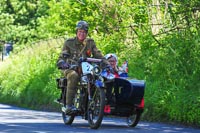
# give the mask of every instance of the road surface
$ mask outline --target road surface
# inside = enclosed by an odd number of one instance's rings
[[[128,127],[124,118],[118,118],[104,117],[102,124],[100,128],[96,130],[90,128],[86,120],[81,119],[81,117],[76,117],[72,125],[71,126],[67,125],[64,125],[62,120],[61,113],[55,112],[47,112],[31,110],[20,108],[2,104],[0,104],[0,133],[56,133],[96,133],[94,132],[101,133],[111,133],[115,132],[120,133],[155,133],[200,133],[200,129],[197,129],[180,126],[175,125],[171,125],[159,123],[141,122],[134,128],[132,128]]]

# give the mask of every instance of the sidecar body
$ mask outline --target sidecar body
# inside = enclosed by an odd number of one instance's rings
[[[114,83],[114,89],[116,100],[116,104],[121,105],[121,104],[130,105],[139,105],[144,96],[145,84],[144,80],[140,80],[127,78],[115,78]]]
[[[144,98],[145,86],[145,82],[144,80],[140,80],[129,78],[124,78],[120,77],[122,78],[115,78],[113,82],[112,99],[111,112],[108,114],[112,115],[123,116],[128,116],[134,113],[141,113],[143,112],[144,104]],[[108,89],[110,89],[109,87]]]

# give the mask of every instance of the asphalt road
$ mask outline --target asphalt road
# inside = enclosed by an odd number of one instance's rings
[[[93,132],[102,133],[111,133],[115,132],[120,133],[124,132],[129,133],[162,133],[200,133],[200,129],[196,129],[182,126],[163,124],[164,123],[159,123],[139,122],[139,124],[134,128],[132,128],[128,127],[124,118],[118,118],[104,117],[102,124],[100,128],[96,130],[90,128],[86,120],[81,119],[81,117],[76,117],[72,125],[71,126],[67,125],[64,125],[62,120],[61,113],[55,112],[47,112],[30,110],[11,106],[7,105],[0,104],[0,133],[56,133],[95,133]]]

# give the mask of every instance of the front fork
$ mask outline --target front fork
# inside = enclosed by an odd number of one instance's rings
[[[91,83],[89,81],[87,84],[88,97],[89,102],[91,99],[92,101],[91,94]]]
[[[96,88],[100,89],[104,88],[104,83],[100,80],[95,80],[94,84]],[[91,86],[91,82],[89,82],[87,83],[87,87],[88,91],[87,89],[88,93],[88,100],[92,100],[92,98],[91,93],[92,89],[91,91],[92,87]],[[96,93],[96,91],[93,92]],[[96,95],[94,94],[92,94],[92,95]],[[90,80],[89,79],[89,81],[90,81]]]

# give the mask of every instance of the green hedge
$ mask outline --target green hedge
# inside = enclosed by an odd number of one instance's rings
[[[133,50],[128,49],[118,53],[119,57],[119,63],[126,59],[129,61],[129,75],[134,78],[146,80],[145,99],[145,110],[142,119],[145,120],[157,121],[178,122],[184,124],[199,126],[200,124],[200,88],[198,72],[200,64],[198,59],[199,55],[199,42],[198,42],[192,46],[188,44],[196,40],[191,38],[186,42],[187,38],[183,38],[175,36],[167,37],[159,40],[166,46],[160,48],[155,42],[150,35],[146,34],[138,38],[140,44]],[[56,89],[56,84],[55,79],[60,76],[60,72],[57,69],[55,63],[64,41],[63,39],[58,39],[56,40],[51,40],[38,43],[30,47],[15,55],[11,55],[7,60],[0,65],[0,98],[1,102],[30,108],[44,110],[59,111],[59,106],[52,101],[60,96],[60,91]],[[98,44],[102,41],[98,38],[96,38]],[[113,51],[112,47],[107,49],[107,51]],[[192,61],[196,62],[190,66],[189,62],[193,63]],[[109,40],[105,40],[109,45]],[[182,40],[182,44],[178,43]],[[190,51],[190,55],[186,54]],[[104,50],[104,47],[100,48]]]
[[[1,93],[0,98],[4,103],[8,103],[31,108],[50,108],[50,105],[52,105],[54,99],[59,93],[54,89],[56,88],[55,77],[59,76],[59,72],[56,67],[56,61],[59,51],[60,53],[60,48],[61,44],[54,40],[50,42],[46,41],[38,43],[31,47],[24,50],[16,55],[11,55],[0,67],[0,81],[1,85],[0,92]]]

